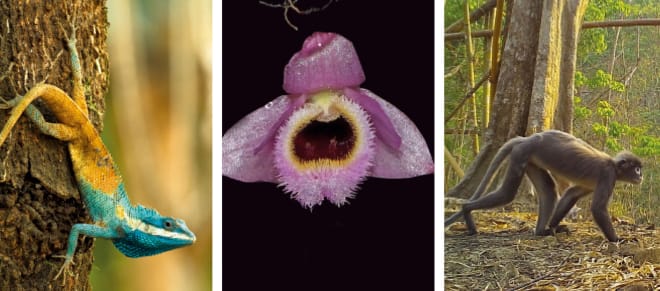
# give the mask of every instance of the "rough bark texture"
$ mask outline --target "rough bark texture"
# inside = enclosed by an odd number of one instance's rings
[[[544,1],[543,11],[540,30],[536,65],[534,75],[534,84],[531,99],[530,114],[527,123],[527,134],[533,133],[552,128],[572,132],[573,109],[574,73],[575,72],[578,34],[580,24],[588,1],[569,0],[571,1]]]
[[[566,2],[566,4],[562,12],[562,43],[561,41],[562,50],[560,68],[559,93],[559,99],[555,114],[556,116],[552,128],[563,130],[567,132],[572,132],[572,125],[574,109],[573,108],[573,102],[575,87],[574,80],[577,57],[577,49],[582,20],[589,1],[571,0]]]
[[[73,224],[90,221],[82,202],[71,169],[71,163],[65,143],[42,134],[25,117],[17,123],[8,139],[0,148],[0,290],[90,290],[89,277],[93,259],[92,254],[93,238],[80,239],[71,271],[74,276],[65,276],[66,280],[52,281],[64,260],[53,256],[65,254],[68,234]],[[104,0],[90,1],[65,1],[49,0],[37,1],[9,0],[0,3],[0,75],[7,75],[0,83],[0,96],[11,99],[18,94],[23,95],[37,83],[43,81],[57,86],[70,93],[72,86],[69,53],[65,45],[66,36],[70,33],[72,21],[77,26],[77,47],[81,57],[85,92],[90,111],[90,119],[100,132],[101,128],[105,94],[108,86],[108,56],[106,51],[107,20]],[[6,121],[9,111],[3,109],[0,113],[1,125]],[[53,121],[47,109],[37,104],[48,120]]]
[[[501,145],[510,138],[519,135],[524,135],[528,113],[533,81],[542,6],[541,1],[514,1],[508,5],[513,5],[506,41],[501,60],[501,67],[497,85],[497,90],[494,97],[492,114],[489,126],[485,133],[484,144],[481,151],[467,171],[463,180],[446,194],[447,196],[469,198],[476,189],[487,169],[491,160]]]

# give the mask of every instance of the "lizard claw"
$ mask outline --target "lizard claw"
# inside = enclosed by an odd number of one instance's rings
[[[77,41],[76,36],[76,28],[74,24],[70,24],[71,28],[70,34],[62,25],[63,24],[58,24],[60,31],[65,35],[65,39],[67,42],[67,46],[70,48],[73,44],[74,48]]]
[[[0,105],[0,109],[8,109],[13,107],[8,103],[10,102],[0,96],[0,100],[1,104]]]
[[[61,274],[65,272],[69,265],[73,265],[74,263],[72,258],[68,258],[67,256],[60,255],[56,255],[52,257],[59,258],[65,258],[65,262],[64,263],[56,275],[53,279],[54,280],[56,280]],[[63,276],[63,285],[65,282],[65,277],[67,276]]]
[[[0,97],[0,109],[9,109],[14,107],[21,96],[17,96],[17,98],[9,100],[7,100],[2,97]]]

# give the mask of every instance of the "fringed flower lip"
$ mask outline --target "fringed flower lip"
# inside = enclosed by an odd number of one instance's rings
[[[425,140],[413,122],[393,105],[368,90],[358,87],[366,79],[353,44],[342,36],[334,33],[316,32],[306,39],[301,50],[293,56],[285,68],[283,88],[288,94],[279,97],[246,116],[225,133],[222,140],[222,175],[244,182],[257,182],[261,181],[277,183],[304,207],[311,208],[326,199],[339,206],[354,196],[359,184],[368,176],[383,178],[408,178],[432,173],[434,169],[432,158]]]

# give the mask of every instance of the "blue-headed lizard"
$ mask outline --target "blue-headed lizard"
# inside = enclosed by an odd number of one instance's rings
[[[91,237],[110,239],[118,250],[128,257],[139,257],[153,255],[170,250],[192,244],[196,239],[183,220],[160,215],[156,210],[139,205],[131,205],[118,170],[95,128],[89,120],[82,79],[82,70],[76,47],[75,27],[72,26],[72,35],[66,40],[70,54],[73,84],[72,97],[57,87],[42,82],[36,85],[24,95],[4,102],[3,108],[13,108],[0,134],[0,146],[4,143],[15,124],[24,112],[43,133],[59,140],[67,142],[73,167],[74,174],[87,209],[94,223],[90,224],[79,223],[73,225],[69,235],[66,253],[63,257],[65,261],[54,279],[60,276],[73,261],[79,235],[83,234]],[[50,109],[58,123],[47,122],[41,112],[31,103],[38,98],[42,99],[44,105]]]

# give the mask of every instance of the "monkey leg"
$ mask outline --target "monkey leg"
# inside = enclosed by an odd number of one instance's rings
[[[585,196],[591,192],[591,190],[577,186],[573,186],[568,188],[562,196],[557,204],[556,208],[552,217],[550,220],[548,234],[551,234],[559,230],[558,226],[561,221],[577,202],[581,198]]]
[[[508,204],[513,200],[520,185],[525,172],[529,157],[530,148],[519,146],[512,150],[509,159],[509,165],[502,185],[496,190],[476,200],[463,204],[462,210],[465,222],[468,229],[468,234],[471,235],[476,234],[477,230],[471,214],[472,209],[473,210],[492,208]]]
[[[526,172],[532,183],[538,193],[538,202],[539,204],[537,224],[535,230],[535,235],[548,235],[546,228],[555,208],[558,198],[555,182],[546,170],[540,168],[532,164],[529,164]]]

